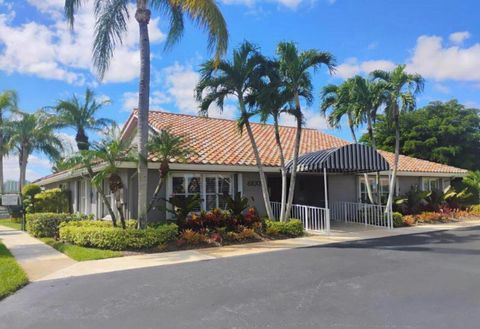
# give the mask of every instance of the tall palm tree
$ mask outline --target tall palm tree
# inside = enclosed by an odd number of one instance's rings
[[[373,80],[378,80],[383,81],[386,85],[387,96],[385,112],[390,122],[392,122],[395,128],[395,152],[394,165],[390,183],[389,192],[386,208],[391,209],[393,202],[400,150],[400,112],[415,110],[416,102],[416,96],[423,91],[424,85],[424,80],[420,74],[410,74],[405,71],[406,65],[398,65],[394,70],[390,71],[376,70],[371,73]]]
[[[148,122],[150,87],[150,46],[148,28],[151,16],[151,8],[155,9],[168,18],[170,26],[165,48],[170,48],[181,39],[184,31],[184,16],[188,17],[201,28],[207,31],[208,37],[208,48],[215,51],[215,56],[217,60],[227,51],[228,35],[225,21],[215,0],[138,0],[134,1],[130,0],[94,0],[96,21],[95,28],[95,38],[93,48],[93,62],[101,79],[109,67],[110,61],[113,56],[116,45],[121,42],[127,28],[127,22],[129,18],[128,4],[133,1],[136,5],[135,18],[139,26],[140,64],[138,117],[137,123],[138,145],[138,210],[139,214],[138,219],[141,227],[146,226],[147,206],[147,188],[148,180],[147,151],[146,146],[148,139]],[[73,28],[75,13],[85,1],[79,0],[65,0],[65,15]]]
[[[241,133],[244,127],[249,138],[259,172],[263,198],[267,214],[271,218],[273,218],[269,197],[267,181],[257,145],[250,122],[250,118],[257,114],[249,107],[250,97],[258,82],[264,75],[264,64],[266,60],[260,53],[256,47],[248,42],[244,42],[239,48],[234,50],[232,60],[221,60],[216,63],[213,59],[202,64],[200,71],[201,77],[196,89],[196,99],[201,102],[200,107],[200,113],[207,114],[210,107],[214,102],[222,111],[226,97],[234,97],[238,102],[240,113],[238,124]]]
[[[96,99],[93,91],[87,88],[84,98],[82,103],[75,94],[71,99],[58,101],[57,105],[53,107],[57,115],[56,118],[59,127],[70,127],[76,130],[75,140],[79,150],[88,150],[90,145],[86,130],[92,130],[99,131],[108,127],[113,121],[109,119],[95,117],[105,104],[109,104],[110,100],[99,101]]]
[[[14,112],[17,108],[17,95],[15,91],[7,90],[0,93],[0,195],[3,194],[4,177],[3,170],[3,157],[7,154],[8,150],[8,140],[4,126],[5,115],[7,111]]]
[[[10,135],[9,146],[18,154],[20,171],[19,190],[25,185],[26,179],[26,171],[29,158],[32,153],[36,151],[44,154],[53,160],[58,159],[63,149],[62,141],[55,134],[52,118],[42,110],[32,113],[19,113],[20,119],[11,121],[7,127],[8,134]]]
[[[286,208],[286,214],[289,214],[293,203],[298,160],[304,117],[302,110],[302,100],[309,106],[313,101],[313,87],[311,79],[311,71],[315,71],[319,69],[322,64],[327,66],[330,72],[333,72],[335,68],[335,61],[333,55],[327,52],[323,52],[312,49],[300,52],[297,47],[293,42],[281,42],[277,47],[277,51],[279,66],[279,73],[285,88],[292,96],[287,112],[295,117],[296,121],[296,131],[290,183]]]
[[[252,105],[256,105],[262,122],[267,122],[270,117],[273,121],[275,140],[280,159],[281,185],[281,195],[279,220],[284,222],[287,218],[286,211],[287,193],[287,172],[285,154],[280,135],[279,122],[281,114],[287,111],[289,103],[293,96],[288,89],[284,88],[284,84],[281,78],[278,70],[279,64],[277,61],[269,61],[265,64],[267,77],[266,82],[263,78],[258,81],[259,85],[255,88],[255,92],[252,96]]]
[[[160,133],[150,138],[147,147],[148,151],[157,158],[160,163],[159,172],[159,179],[153,196],[149,204],[147,212],[150,212],[153,208],[158,199],[161,190],[164,185],[167,176],[170,170],[170,162],[174,161],[183,162],[196,153],[186,145],[186,141],[184,135],[174,135],[167,129],[160,132]]]

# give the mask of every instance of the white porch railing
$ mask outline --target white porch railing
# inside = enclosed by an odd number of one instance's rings
[[[328,233],[330,230],[330,213],[329,209],[311,206],[294,204],[291,209],[289,217],[301,220],[305,229],[307,230],[324,232]],[[275,217],[277,220],[280,215],[281,202],[277,202],[271,201],[272,210]]]
[[[364,224],[367,225],[384,227],[389,228],[393,228],[392,213],[391,211],[386,212],[386,206],[361,203],[347,202],[333,202],[331,205],[331,217],[332,221],[340,221]]]

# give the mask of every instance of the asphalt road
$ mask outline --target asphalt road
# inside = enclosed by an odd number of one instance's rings
[[[0,303],[0,329],[30,328],[41,329],[68,328],[162,329],[179,328],[197,329],[234,328],[316,328],[362,328],[366,329],[391,328],[480,329],[480,227],[466,229],[369,240],[356,242],[183,264],[35,283],[28,286]]]

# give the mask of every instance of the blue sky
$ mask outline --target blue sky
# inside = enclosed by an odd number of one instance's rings
[[[278,41],[295,41],[301,49],[314,48],[331,52],[336,58],[339,66],[335,76],[330,76],[325,69],[315,75],[315,95],[326,83],[337,83],[354,74],[366,74],[374,69],[391,69],[396,63],[406,63],[409,71],[421,73],[427,80],[426,91],[417,99],[420,106],[432,100],[446,100],[455,98],[467,105],[480,107],[480,29],[477,16],[480,6],[476,1],[406,0],[399,1],[317,0],[219,0],[230,34],[229,51],[244,40],[256,43],[266,55],[273,55]],[[136,102],[138,63],[137,32],[136,22],[132,19],[123,45],[117,49],[111,68],[103,82],[98,81],[91,66],[91,42],[94,21],[89,1],[78,17],[75,32],[71,32],[66,25],[62,13],[63,0],[34,0],[18,1],[0,0],[0,89],[16,89],[19,94],[21,108],[26,111],[33,111],[44,106],[53,105],[57,99],[69,97],[74,93],[82,95],[86,87],[93,87],[98,97],[111,99],[112,104],[104,109],[103,115],[123,124]],[[211,55],[206,51],[204,34],[191,25],[187,25],[185,36],[177,46],[167,53],[162,51],[168,22],[154,12],[150,28],[152,43],[152,93],[151,108],[193,114],[197,111],[193,96],[193,87],[198,78],[197,66]],[[306,110],[307,127],[321,129],[346,139],[350,138],[347,130],[329,130],[318,110],[318,100],[312,107]],[[38,153],[32,157],[28,175],[30,180],[49,172],[49,162]],[[16,178],[18,170],[15,157],[7,159],[5,169],[7,178]],[[213,111],[212,115],[235,118],[237,110],[232,102],[222,114]],[[72,139],[73,131],[65,130],[62,134],[67,141]],[[283,123],[290,124],[286,117]]]

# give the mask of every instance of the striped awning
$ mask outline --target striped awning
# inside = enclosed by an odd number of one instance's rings
[[[382,171],[387,171],[391,168],[388,163],[382,155],[374,148],[361,144],[350,144],[344,146],[322,150],[301,155],[298,159],[297,168],[297,172],[322,172],[324,168],[329,172],[356,173],[362,173]],[[288,161],[287,170],[291,171],[292,165],[292,161]]]

